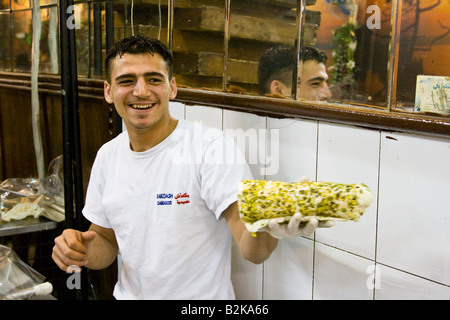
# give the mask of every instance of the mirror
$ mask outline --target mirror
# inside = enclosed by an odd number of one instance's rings
[[[450,82],[450,62],[447,58],[450,51],[450,25],[448,21],[450,2],[437,0],[245,0],[126,0],[92,1],[75,1],[74,14],[79,21],[76,27],[78,70],[81,77],[104,78],[103,60],[107,47],[114,41],[132,34],[141,34],[157,38],[172,49],[174,56],[174,72],[179,86],[256,96],[262,95],[286,99],[333,103],[411,112],[423,112],[441,115],[450,115]],[[30,72],[29,46],[31,30],[31,0],[0,0],[0,38],[3,44],[0,50],[0,69],[8,71]],[[41,69],[43,73],[58,73],[57,62],[59,51],[55,42],[59,28],[55,14],[57,0],[42,0]]]
[[[173,3],[173,44],[172,49],[174,57],[174,72],[178,85],[190,87],[221,91],[223,87],[224,63],[224,33],[225,1],[210,1],[206,0],[194,1],[174,0]]]
[[[396,58],[393,62],[393,69],[391,81],[392,99],[392,108],[404,111],[410,111],[450,115],[450,61],[449,57],[450,51],[450,2],[437,0],[412,0],[400,2],[397,10],[398,14],[395,18],[396,36],[392,44],[396,50]]]
[[[295,56],[295,46],[298,35],[296,22],[297,12],[297,1],[248,1],[230,0],[230,14],[228,35],[229,39],[228,46],[227,69],[227,89],[232,92],[244,92],[248,94],[287,97],[291,96],[290,84],[293,76],[293,72],[296,67]],[[276,82],[277,88],[270,90],[270,82],[281,78],[285,83]],[[308,42],[313,40],[313,32],[306,32]],[[278,50],[283,52],[278,55]],[[286,92],[280,92],[286,88]]]

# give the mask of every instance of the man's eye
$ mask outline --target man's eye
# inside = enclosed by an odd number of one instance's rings
[[[133,81],[131,80],[123,80],[119,81],[120,86],[121,85],[124,85],[133,83]]]
[[[158,78],[151,78],[147,80],[149,81],[147,82],[154,83],[160,83],[162,80]]]

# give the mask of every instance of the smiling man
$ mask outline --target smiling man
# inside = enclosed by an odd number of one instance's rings
[[[149,54],[118,53],[115,57],[107,57],[107,79],[104,85],[105,98],[108,103],[114,103],[116,110],[123,120],[130,136],[131,146],[134,151],[145,151],[159,143],[173,131],[177,124],[176,119],[170,117],[168,105],[170,100],[176,97],[177,89],[175,79],[172,74],[172,69],[167,67],[168,63],[157,53]]]
[[[169,112],[169,101],[177,95],[176,81],[172,73],[172,56],[169,50],[157,40],[139,36],[133,36],[119,41],[108,53],[105,61],[107,76],[104,86],[104,95],[107,102],[112,103],[123,120],[127,130],[101,147],[96,157],[91,173],[83,214],[92,224],[87,232],[68,229],[56,238],[52,258],[63,271],[73,265],[99,269],[109,266],[120,251],[122,259],[121,272],[113,294],[118,299],[234,299],[234,293],[231,281],[231,240],[235,241],[243,258],[258,264],[268,258],[277,245],[278,238],[311,234],[319,223],[314,219],[303,227],[298,220],[292,219],[290,225],[277,225],[268,232],[260,232],[256,238],[249,233],[240,219],[237,203],[237,189],[240,179],[251,178],[249,168],[238,148],[222,131],[208,128],[199,133],[190,122],[174,119]],[[192,163],[189,159],[205,159],[206,155],[217,158]],[[180,155],[188,155],[180,162]],[[228,159],[235,159],[231,164]]]
[[[292,71],[296,65],[294,49],[289,46],[277,46],[269,49],[264,53],[260,59],[258,70],[258,78],[261,95],[271,95],[287,97],[291,97],[292,93]],[[300,99],[316,101],[325,101],[331,98],[331,93],[328,86],[328,76],[325,65],[328,57],[323,53],[312,47],[302,47],[300,54],[300,60],[298,72],[297,98]]]
[[[301,76],[298,82],[297,91],[297,97],[301,99],[317,101],[325,101],[331,98],[331,93],[328,86],[329,77],[326,71],[326,66],[327,56],[323,53],[312,47],[304,47],[301,51],[301,62],[299,65],[299,73]]]

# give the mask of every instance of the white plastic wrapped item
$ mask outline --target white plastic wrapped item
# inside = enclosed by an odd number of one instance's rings
[[[43,216],[54,221],[59,222],[65,220],[64,207],[64,184],[62,172],[63,161],[61,155],[50,162],[48,170],[48,174],[43,180],[32,178],[13,178],[5,180],[0,184],[0,221],[8,222],[12,220],[21,220],[29,216],[36,218]]]
[[[1,216],[2,220],[8,222],[12,220],[21,220],[27,217],[27,216],[31,216],[35,218],[37,218],[43,214],[44,210],[44,209],[37,204],[35,203],[19,203],[16,205],[10,210],[6,212],[2,212]]]
[[[46,295],[50,294],[53,288],[50,282],[44,282],[45,277],[29,266],[22,261],[11,248],[1,245],[0,246],[0,300],[23,300],[32,298],[33,296]]]

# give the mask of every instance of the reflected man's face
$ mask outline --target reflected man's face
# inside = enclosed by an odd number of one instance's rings
[[[298,74],[300,75],[299,83],[297,89],[297,98],[302,99],[316,101],[325,101],[331,98],[331,93],[328,86],[328,77],[325,65],[315,60],[308,60],[299,64],[299,70]]]

